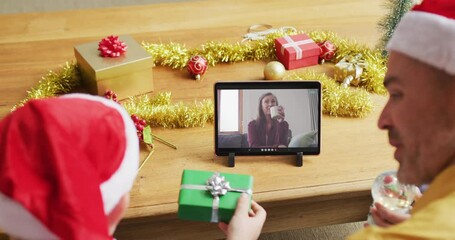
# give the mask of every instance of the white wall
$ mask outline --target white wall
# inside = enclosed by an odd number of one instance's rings
[[[293,136],[297,135],[299,133],[305,133],[311,131],[311,124],[308,91],[300,89],[296,90],[290,89],[280,89],[278,90],[244,90],[243,93],[243,131],[245,134],[248,130],[248,122],[257,118],[258,114],[259,97],[266,92],[272,92],[277,97],[279,105],[283,106],[285,110],[285,119],[288,123]]]

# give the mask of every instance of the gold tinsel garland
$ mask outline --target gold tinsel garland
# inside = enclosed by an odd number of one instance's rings
[[[67,62],[60,71],[56,72],[50,70],[47,75],[42,77],[42,78],[37,85],[27,92],[27,97],[21,101],[10,110],[13,111],[18,108],[24,105],[28,101],[32,99],[39,99],[63,94],[72,92],[76,88],[80,87],[80,75],[76,64]]]
[[[169,128],[203,126],[208,122],[213,122],[214,114],[214,109],[213,102],[209,100],[203,100],[199,102],[196,101],[192,104],[184,104],[181,102],[174,104],[171,103],[171,92],[161,93],[152,98],[150,98],[146,95],[131,98],[122,104],[130,114],[135,114],[148,122],[152,126],[159,126]]]
[[[333,116],[354,117],[363,117],[371,111],[372,104],[367,92],[382,94],[386,93],[382,83],[386,68],[385,67],[386,60],[379,50],[372,50],[353,41],[341,38],[332,32],[311,31],[307,34],[315,41],[320,42],[326,40],[331,41],[337,48],[336,56],[331,61],[335,63],[345,56],[361,54],[368,66],[362,73],[359,88],[344,88],[324,74],[317,74],[313,72],[292,74],[292,79],[300,79],[321,80],[323,87],[323,113]],[[275,59],[274,39],[290,34],[296,34],[302,32],[283,32],[278,31],[269,35],[265,39],[243,43],[211,42],[204,44],[199,48],[188,49],[182,44],[177,43],[161,44],[143,43],[143,47],[153,56],[156,65],[168,66],[172,68],[184,68],[189,58],[194,55],[203,55],[208,61],[209,65],[214,66],[218,63],[227,63]],[[210,99],[188,105],[181,103],[171,104],[170,93],[160,93],[152,99],[146,96],[132,97],[121,103],[131,114],[136,114],[153,126],[174,127],[188,127],[203,126],[207,122],[213,122],[213,103]],[[12,109],[22,106],[27,100],[49,97],[71,92],[80,86],[80,77],[77,65],[73,63],[67,63],[58,73],[51,71],[39,82],[37,86],[28,91],[28,96]]]
[[[344,57],[349,55],[356,56],[357,54],[361,54],[367,65],[360,77],[361,81],[359,87],[363,88],[369,92],[383,95],[387,93],[387,92],[383,84],[384,75],[385,77],[387,59],[382,54],[382,50],[378,49],[371,49],[352,40],[339,38],[334,32],[326,32],[314,31],[309,33],[309,36],[316,42],[321,42],[327,40],[332,42],[337,48],[335,56],[331,62],[336,63]],[[339,91],[345,92],[346,89],[340,87]],[[352,88],[348,90],[356,91]],[[331,90],[336,90],[336,88]]]
[[[373,104],[368,93],[365,89],[358,88],[354,89],[344,88],[340,88],[339,84],[333,79],[324,74],[318,74],[313,71],[305,71],[307,72],[293,73],[286,77],[293,80],[317,80],[321,82],[322,90],[322,113],[333,116],[356,117],[364,117],[372,111]]]
[[[186,67],[186,64],[190,58],[195,55],[203,55],[207,60],[209,65],[214,66],[218,63],[227,63],[273,59],[276,59],[274,44],[274,39],[287,35],[303,33],[303,31],[294,32],[292,31],[278,31],[268,35],[264,40],[258,40],[245,43],[238,43],[217,42],[211,41],[200,46],[200,48],[188,49],[182,44],[177,43],[159,44],[142,42],[143,46],[153,57],[156,65],[168,66],[174,69],[180,69]],[[348,39],[340,38],[336,33],[327,31],[314,31],[306,33],[316,42],[330,41],[338,48],[332,62],[335,63],[345,56],[361,54],[368,66],[361,75],[361,81],[359,86],[365,89],[369,92],[379,94],[385,94],[386,91],[383,85],[383,80],[386,68],[385,66],[386,60],[381,54],[381,50],[373,50],[365,46]]]
[[[172,102],[170,93],[158,93],[155,97],[151,98],[146,96],[138,97],[131,97],[121,103],[130,114],[135,114],[146,121],[152,126],[157,126],[177,128],[203,126],[208,122],[213,122],[214,110],[212,100],[195,101],[193,104],[173,103]],[[34,99],[38,99],[57,96],[62,94],[74,92],[80,85],[81,80],[77,64],[67,62],[59,72],[50,71],[37,85],[28,92],[28,97],[20,102],[11,109],[11,112],[24,105],[29,100]]]

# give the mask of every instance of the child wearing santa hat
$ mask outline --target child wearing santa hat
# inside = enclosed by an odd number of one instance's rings
[[[60,97],[41,100],[32,100],[3,119],[0,123],[0,228],[13,238],[26,239],[110,239],[129,203],[129,193],[137,173],[139,157],[139,145],[135,127],[128,113],[118,104],[105,98],[81,94],[71,94]]]
[[[98,239],[111,239],[117,225],[120,221],[129,204],[129,192],[137,175],[139,158],[139,144],[135,126],[130,116],[118,103],[101,97],[82,94],[68,94],[61,97],[30,101],[0,121],[0,229],[13,238],[49,240],[56,239],[75,240]],[[233,219],[241,225],[229,230],[230,234],[243,235],[244,225],[251,226],[258,222],[261,227],[266,213],[254,200],[251,207],[257,216],[251,216],[247,197],[241,197],[242,207],[238,208]],[[224,231],[228,231],[225,224]]]

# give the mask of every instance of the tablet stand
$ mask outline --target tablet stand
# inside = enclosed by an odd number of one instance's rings
[[[296,156],[296,166],[301,167],[303,166],[303,154],[302,152],[298,152]]]
[[[302,152],[298,152],[296,156],[296,166],[301,167],[303,166],[303,154]],[[229,153],[228,158],[228,167],[235,167],[235,153]]]
[[[235,165],[235,153],[229,153],[228,160],[228,166],[230,167],[234,167]]]

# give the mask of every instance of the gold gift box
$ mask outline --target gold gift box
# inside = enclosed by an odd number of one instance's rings
[[[83,87],[93,94],[103,95],[107,90],[111,90],[115,92],[120,100],[132,96],[147,93],[153,91],[153,75],[152,68],[154,64],[151,55],[143,48],[130,36],[119,36],[119,40],[125,42],[127,46],[127,51],[120,56],[115,58],[101,56],[98,50],[98,42],[92,42],[79,45],[74,47],[75,55],[81,74]]]
[[[358,86],[361,81],[361,77],[363,70],[368,64],[362,59],[362,55],[358,54],[358,55],[353,57],[349,55],[340,60],[334,67],[334,77],[336,81],[341,82],[342,87],[348,87],[349,85]]]
[[[341,61],[335,65],[334,70],[334,77],[336,81],[341,82],[346,85],[345,87],[349,86],[349,84],[356,86],[360,83],[360,75],[362,74],[363,70],[361,67],[352,63],[347,62],[343,61]]]

